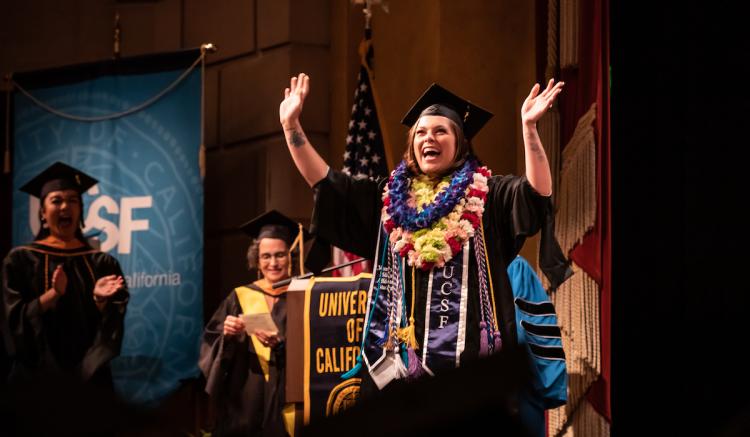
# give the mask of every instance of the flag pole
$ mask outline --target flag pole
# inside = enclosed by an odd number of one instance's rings
[[[372,10],[371,8],[372,0],[367,0],[363,9],[363,13],[365,17],[365,36],[362,40],[359,46],[359,52],[361,64],[366,70],[369,78],[372,95],[376,108],[383,108],[375,83],[374,74],[370,67],[368,57],[368,53],[371,47],[371,26]],[[385,123],[380,123],[380,129],[382,137],[384,150],[386,155],[386,161],[390,170],[395,169],[395,156],[389,140],[389,136],[387,132],[387,128]]]
[[[5,140],[4,159],[3,174],[9,174],[11,170],[10,138],[11,102],[11,92],[13,87],[12,82],[12,74],[7,74],[4,78],[6,97],[5,129]]]

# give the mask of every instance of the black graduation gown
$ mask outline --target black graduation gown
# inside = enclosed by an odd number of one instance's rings
[[[223,325],[227,315],[238,316],[243,313],[237,294],[234,289],[219,306],[207,324],[203,334],[199,361],[199,365],[206,379],[205,389],[217,407],[216,427],[211,435],[218,436],[286,436],[282,413],[285,401],[285,351],[283,342],[271,351],[271,358],[269,364],[269,379],[266,383],[263,371],[251,340],[244,332],[235,338],[223,336]],[[274,305],[271,315],[283,338],[286,325],[286,295],[282,294]],[[251,284],[247,286],[263,294],[262,289]]]
[[[554,239],[554,216],[550,197],[541,196],[531,187],[524,176],[494,176],[488,180],[489,190],[482,219],[495,297],[496,311],[504,348],[516,347],[517,339],[513,295],[506,269],[521,249],[527,237],[543,229],[540,257],[543,268],[554,285],[560,284],[570,273],[568,264]],[[312,233],[342,249],[370,259],[374,258],[383,203],[382,195],[386,180],[355,179],[331,169],[327,176],[314,187],[315,199],[312,223]],[[477,265],[472,246],[469,264],[469,285],[468,289],[466,346],[461,356],[461,362],[479,357],[479,332],[480,310],[479,306]],[[422,339],[424,332],[424,319],[429,273],[415,268],[416,308],[414,312],[416,339]],[[363,370],[362,396],[367,396],[369,375]],[[406,292],[406,309],[411,310],[411,292]],[[411,284],[411,268],[406,271],[405,284]]]
[[[111,256],[87,246],[75,249],[58,249],[38,243],[13,248],[2,262],[2,304],[8,337],[7,347],[11,362],[9,382],[31,381],[35,375],[62,372],[84,382],[90,382],[111,390],[112,384],[109,362],[120,353],[126,307],[129,297],[127,285],[110,298],[103,312],[98,309],[93,299],[95,280],[108,275],[123,275],[119,263]],[[51,285],[52,274],[58,265],[62,265],[68,280],[66,291],[48,311],[42,313],[39,298]]]

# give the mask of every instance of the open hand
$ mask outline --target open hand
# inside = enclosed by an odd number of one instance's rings
[[[280,122],[285,130],[292,128],[296,124],[300,117],[305,99],[309,92],[309,76],[301,72],[297,77],[292,77],[290,81],[290,87],[284,90],[284,100],[281,102],[279,110]]]
[[[540,85],[536,84],[532,87],[531,92],[522,105],[521,114],[523,123],[536,123],[546,112],[553,104],[556,98],[564,86],[564,82],[555,83],[554,79],[550,79],[545,90],[539,93]]]
[[[123,288],[124,284],[124,280],[121,276],[113,275],[109,275],[98,279],[95,285],[94,290],[94,294],[95,298],[101,299],[105,299],[115,294],[119,289]]]

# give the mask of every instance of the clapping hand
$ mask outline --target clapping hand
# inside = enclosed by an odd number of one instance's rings
[[[114,275],[109,275],[98,279],[94,288],[94,296],[95,300],[100,301],[109,298],[124,286],[124,280],[122,276]]]

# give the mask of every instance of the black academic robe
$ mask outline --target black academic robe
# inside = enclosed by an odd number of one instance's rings
[[[58,249],[35,242],[12,249],[2,263],[2,306],[7,332],[7,347],[11,362],[9,379],[11,383],[29,381],[36,375],[62,372],[77,379],[111,389],[112,383],[109,362],[119,354],[123,335],[124,318],[129,295],[126,286],[109,299],[103,311],[98,309],[93,299],[94,285],[99,278],[109,275],[123,275],[119,263],[111,256],[87,246],[75,249]],[[51,286],[52,274],[58,265],[62,265],[68,279],[67,290],[48,311],[42,313],[39,298]]]
[[[272,350],[268,370],[270,379],[266,380],[252,341],[244,332],[236,337],[224,337],[223,326],[227,315],[238,316],[244,313],[234,289],[219,306],[207,324],[202,337],[199,365],[206,379],[205,391],[209,394],[217,409],[216,427],[211,435],[218,436],[286,436],[282,413],[284,405],[285,379],[285,351],[283,342]],[[282,294],[274,305],[271,315],[283,339],[286,326],[286,295]],[[247,287],[264,294],[262,289],[250,283]]]
[[[489,189],[482,218],[494,292],[497,318],[504,349],[517,346],[517,336],[512,288],[507,274],[507,267],[521,249],[527,237],[543,229],[540,257],[542,265],[555,285],[561,283],[570,273],[567,263],[554,239],[554,220],[551,198],[539,195],[523,176],[492,176],[488,181]],[[374,257],[381,222],[382,196],[386,180],[355,179],[331,169],[326,177],[314,187],[315,199],[312,223],[312,230],[315,235],[342,249],[370,259]],[[479,357],[480,323],[480,311],[477,263],[472,245],[469,260],[469,289],[467,307],[466,345],[461,357],[462,362]],[[415,331],[417,339],[423,339],[426,301],[429,273],[415,268]],[[367,372],[363,370],[363,397],[371,389]],[[407,268],[404,284],[411,284],[412,268]],[[411,309],[411,293],[405,293],[407,312]]]

